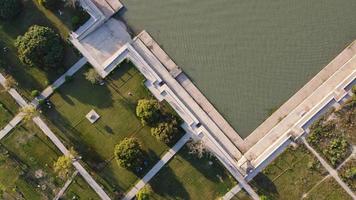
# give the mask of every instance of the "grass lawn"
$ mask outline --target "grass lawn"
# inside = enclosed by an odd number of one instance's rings
[[[187,146],[178,152],[178,153],[150,182],[153,192],[153,199],[183,199],[185,200],[190,199],[199,200],[216,199],[226,194],[236,183],[234,179],[214,157],[204,157],[200,159],[195,155],[189,154],[189,150]]]
[[[133,186],[138,179],[137,175],[129,171],[118,166],[114,158],[114,146],[120,142],[124,137],[137,137],[140,141],[146,153],[149,166],[139,174],[144,175],[158,160],[158,158],[169,148],[163,143],[158,141],[152,136],[148,127],[142,125],[140,121],[135,114],[135,108],[138,100],[142,98],[149,98],[150,94],[142,84],[144,77],[130,64],[124,64],[115,70],[114,74],[110,75],[105,81],[105,85],[91,84],[83,75],[89,68],[85,67],[74,75],[74,79],[70,82],[63,85],[50,99],[53,104],[52,109],[44,108],[44,113],[51,124],[53,124],[53,130],[68,144],[73,145],[76,149],[83,157],[83,161],[87,163],[87,167],[93,170],[99,179],[102,178],[99,182],[103,184],[107,190],[116,195],[123,193]],[[93,109],[100,115],[100,119],[92,125],[85,117],[88,112]]]
[[[4,92],[4,88],[0,86],[0,130],[6,126],[6,124],[10,122],[10,121],[18,111],[18,106],[14,99],[5,91]]]
[[[5,138],[0,142],[2,147],[8,152],[7,155],[15,162],[16,162],[21,169],[20,175],[24,178],[25,182],[19,182],[27,185],[23,187],[27,190],[36,190],[41,196],[41,198],[32,198],[35,199],[42,199],[53,198],[63,184],[63,180],[57,179],[52,167],[54,163],[61,154],[53,144],[47,138],[32,122],[28,122],[27,124],[18,126]],[[20,188],[23,186],[15,184],[15,186]],[[11,179],[7,180],[11,182]]]
[[[1,48],[4,46],[8,47],[8,51],[5,53],[2,52],[8,65],[5,69],[0,69],[0,71],[6,70],[9,73],[18,81],[21,92],[28,97],[30,97],[30,92],[35,89],[40,90],[44,89],[49,84],[62,74],[65,70],[74,64],[79,58],[74,52],[72,47],[65,41],[65,56],[63,62],[63,69],[44,71],[35,67],[29,67],[21,63],[17,56],[17,51],[14,46],[14,42],[17,37],[24,34],[28,29],[31,26],[36,24],[53,28],[59,33],[60,33],[64,41],[68,38],[69,30],[63,22],[53,14],[38,4],[36,0],[27,0],[23,2],[23,9],[19,16],[10,21],[0,21],[0,44]]]
[[[309,194],[305,199],[308,200],[350,200],[352,199],[341,187],[332,177],[330,177],[325,180],[312,191]]]
[[[69,187],[62,198],[60,199],[65,200],[79,199],[86,200],[98,200],[100,199],[95,192],[85,181],[82,177],[78,174]]]
[[[273,199],[286,199],[295,200],[299,199],[315,185],[319,181],[325,176],[326,172],[325,170],[313,155],[302,145],[300,145],[295,149],[292,147],[289,148],[278,157],[265,169],[251,181],[251,184],[261,196],[263,194]]]
[[[252,200],[252,199],[248,194],[246,191],[242,190],[240,192],[235,195],[232,199],[233,200]]]

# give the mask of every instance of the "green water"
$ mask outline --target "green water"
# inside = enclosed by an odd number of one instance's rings
[[[350,0],[148,0],[124,0],[123,2],[127,9],[122,15],[132,29],[136,31],[146,29],[186,73],[242,137],[246,137],[260,124],[268,117],[269,110],[279,106],[289,98],[339,53],[344,48],[356,38],[356,0]]]

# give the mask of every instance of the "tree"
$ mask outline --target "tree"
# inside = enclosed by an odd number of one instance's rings
[[[72,166],[72,162],[78,154],[77,153],[73,148],[70,148],[69,153],[66,155],[60,156],[54,164],[53,167],[55,172],[59,174],[57,175],[62,178],[66,178],[68,177],[70,172],[71,172]]]
[[[202,158],[207,152],[208,154],[208,148],[207,150],[206,146],[202,140],[198,141],[194,141],[192,140],[188,142],[187,145],[189,149],[189,154],[193,154],[197,156],[198,158]]]
[[[58,34],[54,32],[51,28],[35,25],[30,27],[28,31],[22,36],[20,36],[16,39],[15,44],[17,48],[19,57],[22,62],[30,66],[35,66],[40,67],[45,69],[59,67],[62,63],[64,52],[63,45],[61,39]]]
[[[23,113],[23,121],[27,122],[28,121],[29,121],[34,117],[36,113],[36,109],[35,107],[31,105],[27,105],[27,106],[21,108],[20,111],[21,112]]]
[[[159,123],[157,127],[151,128],[151,133],[153,136],[167,144],[170,144],[176,140],[179,135],[179,129],[178,124],[176,120],[171,120],[173,121]]]
[[[0,18],[3,19],[11,19],[18,15],[21,11],[22,9],[22,5],[20,0],[1,0],[0,3]]]
[[[97,73],[95,69],[91,68],[86,72],[84,74],[86,79],[89,81],[93,84],[95,84],[102,80],[100,75]]]
[[[59,177],[64,178],[68,177],[72,164],[72,158],[70,156],[64,155],[62,156],[60,156],[56,162],[55,161],[53,168],[54,166],[54,171],[59,174],[58,175]]]
[[[140,190],[136,195],[136,199],[139,200],[149,200],[152,193],[152,187],[151,189],[150,185],[147,184],[147,185]]]
[[[140,118],[143,125],[152,125],[156,124],[159,120],[161,114],[159,108],[159,104],[157,100],[149,99],[151,100],[145,99],[141,99],[140,101],[139,99],[136,109],[136,116]]]
[[[144,155],[143,151],[139,142],[136,138],[125,138],[125,139],[115,146],[114,154],[117,162],[121,167],[132,170],[136,169],[141,167],[143,163]]]
[[[16,85],[17,87],[17,83],[15,79],[11,76],[7,76],[6,79],[5,84],[4,86],[6,91],[10,90],[10,89],[15,87]]]

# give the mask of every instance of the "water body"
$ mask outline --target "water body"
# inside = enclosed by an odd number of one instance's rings
[[[242,137],[246,137],[260,124],[268,117],[269,111],[281,105],[328,63],[344,48],[356,38],[356,0],[203,0],[123,0],[124,5],[127,9],[123,14],[124,18],[132,29],[138,32],[144,28],[149,32],[180,67],[189,75],[192,80]]]

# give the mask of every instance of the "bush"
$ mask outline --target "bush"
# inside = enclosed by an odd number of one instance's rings
[[[51,28],[35,25],[30,27],[28,31],[22,36],[20,36],[16,39],[15,44],[17,48],[19,57],[22,62],[30,66],[35,66],[40,67],[45,69],[59,67],[62,63],[64,52],[63,45],[60,37]]]
[[[94,68],[90,68],[87,72],[84,73],[86,80],[87,80],[93,84],[95,84],[101,81],[102,79],[100,75],[98,74]]]
[[[171,120],[173,121],[159,123],[157,127],[151,128],[151,133],[153,136],[167,144],[171,144],[171,143],[175,142],[179,135],[179,129],[178,124],[176,120]]]
[[[3,19],[11,19],[18,15],[21,11],[22,9],[22,5],[20,0],[1,0],[0,3],[0,18]]]
[[[136,195],[136,199],[139,200],[149,200],[152,192],[152,187],[151,189],[150,185],[147,185],[141,189]]]
[[[48,9],[54,10],[57,9],[61,2],[61,0],[38,0],[38,3]]]
[[[340,163],[346,158],[348,154],[349,144],[345,139],[341,138],[334,138],[330,143],[327,148],[323,150],[323,154],[326,156],[329,161],[334,167],[338,165]]]
[[[31,93],[32,98],[33,97],[35,97],[39,96],[40,92],[37,90],[33,90]]]
[[[136,109],[136,116],[140,118],[143,125],[148,125],[152,126],[158,123],[159,119],[160,119],[161,113],[159,109],[159,104],[157,100],[150,99],[152,100],[145,99],[141,99],[140,101],[139,99]]]
[[[127,169],[134,170],[139,168],[142,166],[144,157],[143,151],[139,142],[136,138],[125,138],[125,139],[115,146],[114,154],[116,160],[119,165],[120,166]]]

